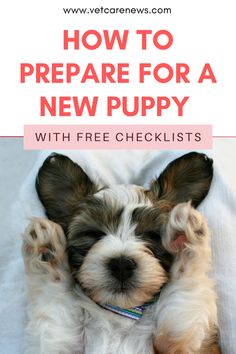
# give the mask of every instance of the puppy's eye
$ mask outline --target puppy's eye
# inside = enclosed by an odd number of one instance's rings
[[[145,232],[144,236],[146,236],[144,237],[153,241],[158,241],[156,242],[160,241],[160,233],[159,233],[156,231],[149,231]]]
[[[84,257],[85,257],[93,245],[98,241],[104,236],[104,232],[100,230],[96,230],[92,229],[93,230],[84,230],[83,232],[79,232],[75,234],[71,240],[69,240],[69,244],[67,248],[69,263],[71,265],[72,269],[79,269],[79,268],[83,262]]]
[[[105,235],[106,234],[102,231],[100,230],[90,229],[92,230],[87,230],[80,232],[79,232],[76,234],[77,238],[88,237],[94,238],[95,239],[99,239]]]
[[[144,250],[144,252],[154,257],[155,256],[153,250],[152,252],[151,248],[146,247]]]

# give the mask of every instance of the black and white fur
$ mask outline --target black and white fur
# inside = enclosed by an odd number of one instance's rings
[[[45,208],[48,219],[33,218],[24,235],[23,252],[28,283],[29,297],[26,353],[43,354],[100,354],[199,353],[218,353],[216,296],[213,282],[207,277],[211,266],[210,235],[206,222],[201,214],[194,208],[204,199],[210,187],[212,176],[212,161],[203,154],[190,153],[172,162],[151,185],[149,190],[134,185],[96,186],[81,168],[65,156],[54,154],[48,157],[39,171],[36,184],[39,197]],[[107,303],[126,308],[140,305],[156,297],[156,302],[147,309],[140,321],[134,321],[110,312],[99,306]]]

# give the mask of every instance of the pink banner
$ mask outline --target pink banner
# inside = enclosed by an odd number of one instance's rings
[[[159,149],[163,150],[208,149],[212,148],[212,125],[186,125],[188,126],[178,125],[78,125],[25,125],[24,130],[24,148],[33,150],[70,149]]]

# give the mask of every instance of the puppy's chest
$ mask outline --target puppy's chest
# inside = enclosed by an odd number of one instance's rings
[[[141,334],[142,320],[133,320],[110,312],[106,310],[101,310],[101,315],[96,315],[96,318],[92,318],[91,314],[85,313],[84,326],[84,354],[93,354],[97,353],[108,354],[129,354],[137,352],[137,346],[139,349],[138,353],[145,354],[151,354],[153,350],[150,350],[150,336],[148,332],[142,333]]]

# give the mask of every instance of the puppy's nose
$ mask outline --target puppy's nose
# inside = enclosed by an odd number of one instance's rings
[[[124,256],[120,256],[120,257],[110,259],[108,263],[108,267],[110,270],[112,275],[120,281],[124,282],[126,280],[130,278],[133,274],[135,269],[136,269],[137,265],[135,261],[129,258]]]

